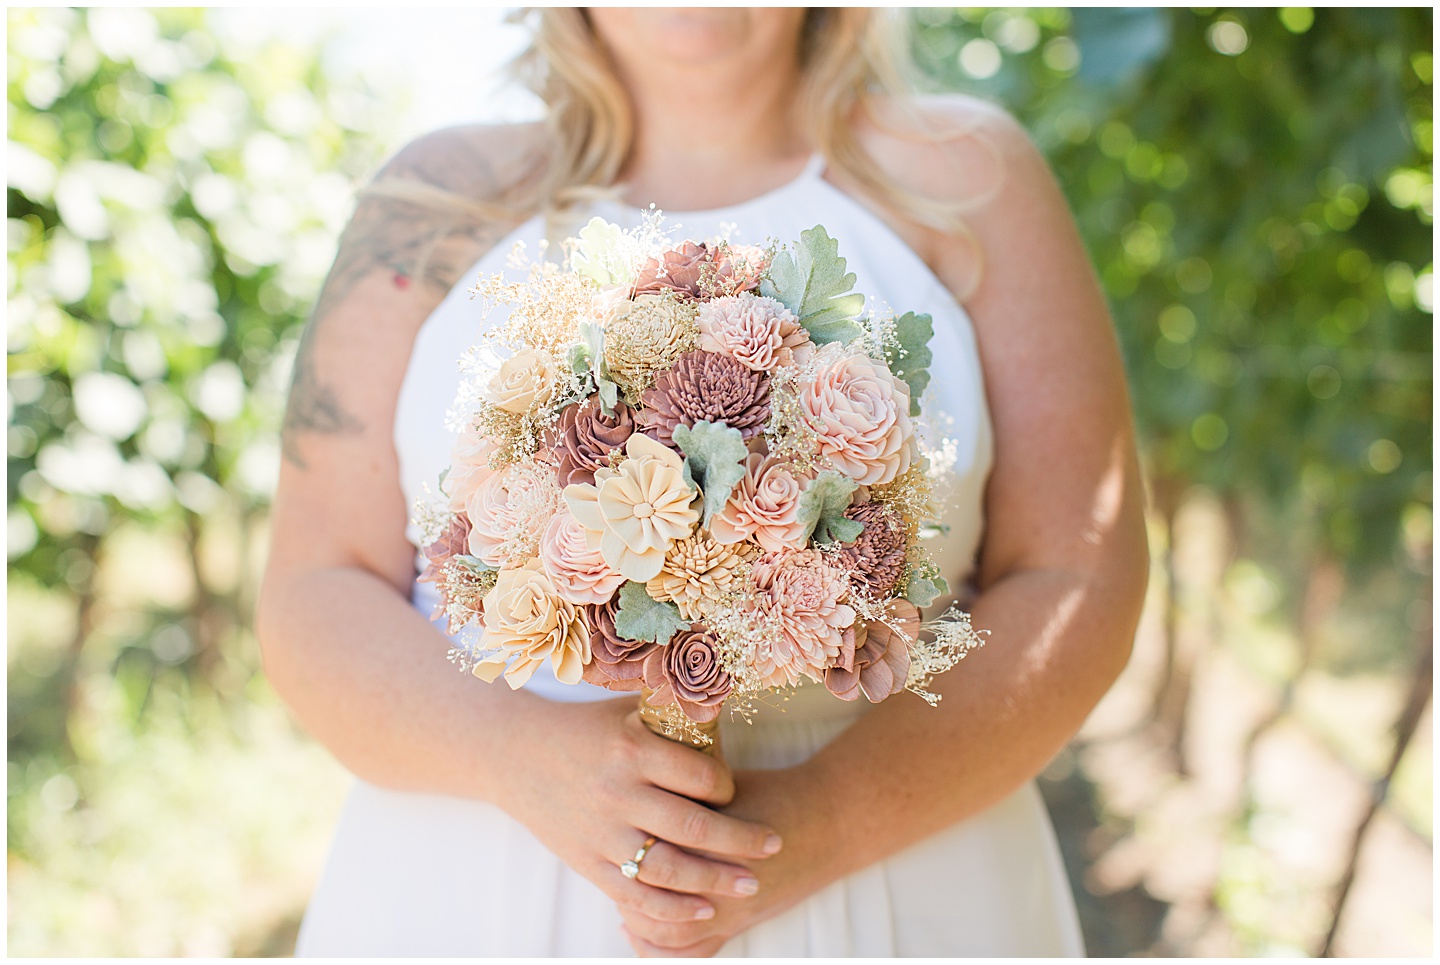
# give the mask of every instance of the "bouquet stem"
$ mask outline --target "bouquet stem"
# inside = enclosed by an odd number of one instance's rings
[[[656,691],[646,686],[641,692],[639,704],[640,717],[650,731],[665,738],[694,748],[712,756],[719,756],[719,719],[706,722],[696,722],[687,718],[677,705],[654,705],[649,700]]]

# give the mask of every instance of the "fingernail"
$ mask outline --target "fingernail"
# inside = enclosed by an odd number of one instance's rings
[[[762,849],[766,855],[770,855],[777,852],[781,849],[783,842],[779,835],[773,833],[768,836],[763,845]]]
[[[695,919],[700,920],[707,920],[715,918],[715,909],[711,906],[707,905],[698,909],[695,914]]]
[[[735,893],[742,896],[753,896],[759,891],[759,883],[757,879],[747,877],[737,879],[733,886]]]

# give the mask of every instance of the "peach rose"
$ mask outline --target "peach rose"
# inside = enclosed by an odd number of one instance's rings
[[[776,457],[752,453],[747,457],[747,474],[733,490],[729,500],[711,522],[711,534],[719,543],[730,544],[751,538],[768,552],[803,548],[806,541],[805,527],[798,521],[799,499],[805,487],[804,477],[797,474],[792,465]]]
[[[520,689],[548,657],[557,680],[568,685],[579,682],[590,657],[589,634],[581,609],[559,597],[554,585],[537,560],[532,559],[525,567],[501,571],[495,587],[484,597],[483,645],[499,652],[483,659],[473,669],[474,675],[490,683],[503,671],[506,681],[512,689]]]
[[[596,485],[572,484],[564,489],[564,499],[574,516],[586,530],[589,546],[598,548],[607,564],[630,580],[646,583],[660,572],[671,542],[688,536],[699,518],[699,512],[690,506],[696,494],[684,480],[682,460],[674,451],[637,432],[626,441],[627,457],[617,469],[602,467],[595,472]]]
[[[772,687],[796,684],[802,676],[818,681],[841,655],[848,638],[851,649],[854,645],[853,626],[857,615],[854,609],[841,601],[849,591],[846,572],[829,564],[820,552],[812,549],[765,554],[754,563],[752,572],[757,588],[762,591],[758,602],[779,632],[768,649],[761,649],[755,664],[763,686]]]
[[[813,350],[808,334],[793,313],[777,300],[764,296],[740,295],[719,298],[700,304],[697,319],[700,335],[699,346],[702,350],[731,356],[751,370],[769,372],[778,366],[788,366],[797,361],[803,363]]]
[[[556,385],[557,373],[555,362],[548,354],[532,349],[523,349],[504,362],[487,387],[486,399],[499,408],[520,415],[528,414],[551,399]]]
[[[908,469],[913,457],[913,428],[909,415],[910,397],[908,385],[893,375],[885,364],[857,352],[841,357],[821,370],[814,381],[800,387],[799,401],[803,417],[817,437],[820,456],[826,457],[836,469],[863,485],[884,485]]]
[[[558,595],[570,603],[581,604],[602,604],[609,600],[625,581],[625,577],[608,566],[600,552],[588,546],[586,531],[568,510],[562,507],[550,520],[540,538],[539,555],[543,568],[554,584]]]
[[[560,493],[553,461],[538,457],[530,462],[512,464],[502,472],[490,474],[476,489],[465,507],[472,527],[467,541],[470,553],[489,565],[498,568],[527,560],[537,551],[541,534],[560,503]]]

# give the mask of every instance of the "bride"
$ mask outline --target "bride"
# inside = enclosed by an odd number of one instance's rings
[[[298,354],[258,626],[268,676],[300,722],[357,776],[298,943],[300,955],[1076,955],[1084,952],[1053,834],[1031,779],[1070,738],[1125,664],[1141,606],[1147,563],[1138,474],[1123,371],[1105,302],[1059,189],[1023,130],[1001,110],[967,96],[915,101],[886,90],[885,15],[861,9],[549,9],[536,11],[530,80],[550,108],[546,124],[440,130],[405,147],[362,195]],[[595,214],[630,224],[653,202],[683,238],[791,239],[818,222],[837,238],[862,291],[899,309],[931,312],[938,335],[925,416],[956,444],[954,483],[944,495],[946,531],[932,551],[990,643],[937,683],[938,708],[906,695],[873,707],[802,690],[785,709],[722,730],[722,762],[646,732],[630,699],[539,679],[520,691],[480,684],[453,670],[416,579],[416,548],[407,536],[408,504],[449,461],[443,418],[458,379],[454,361],[476,336],[481,313],[465,292],[480,275],[502,271],[517,241],[533,256]]]

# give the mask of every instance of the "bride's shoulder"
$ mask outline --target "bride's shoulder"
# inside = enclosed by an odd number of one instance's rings
[[[375,178],[376,183],[401,180],[417,182],[473,202],[491,202],[501,200],[523,186],[544,164],[548,143],[542,122],[505,124],[470,124],[447,127],[423,134],[404,145],[381,167]]]

